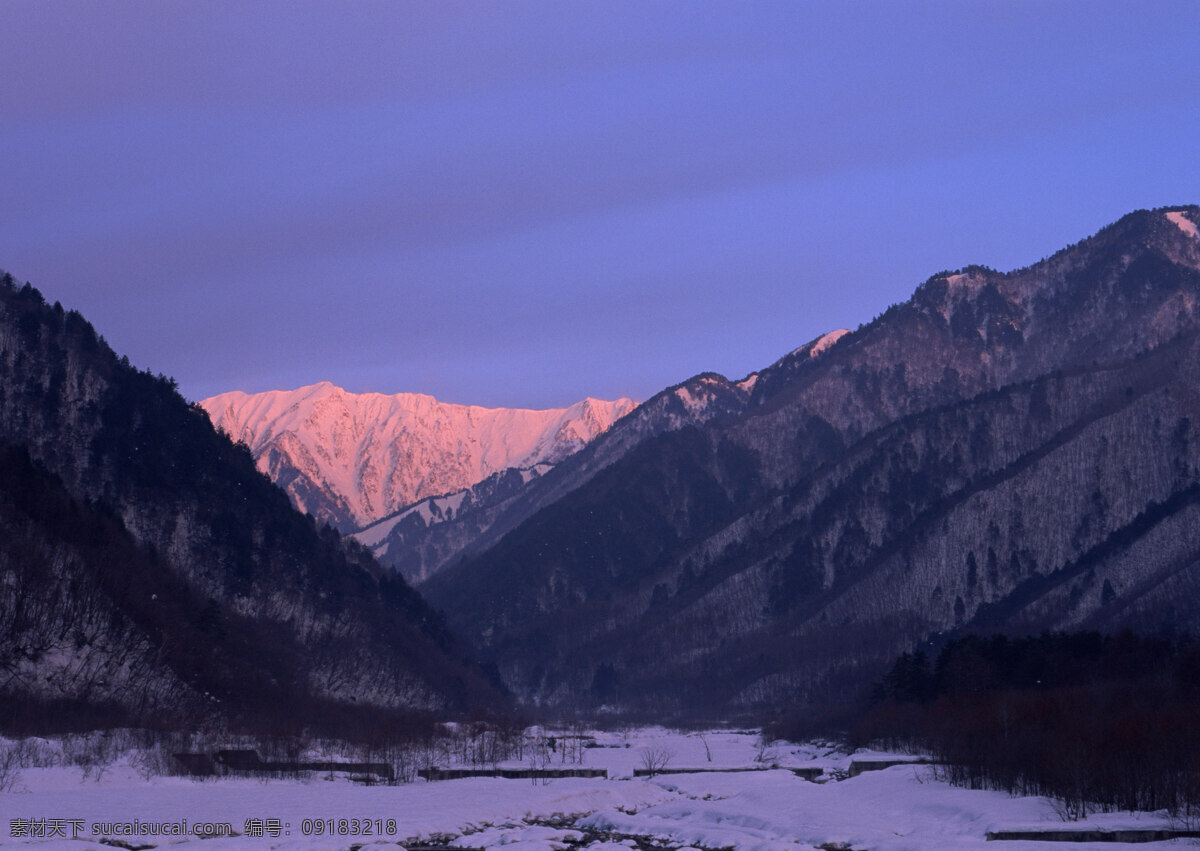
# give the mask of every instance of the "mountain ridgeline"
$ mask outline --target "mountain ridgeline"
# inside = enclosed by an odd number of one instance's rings
[[[381,569],[365,551],[292,509],[284,493],[256,470],[249,452],[215,430],[203,410],[180,397],[169,379],[137,370],[117,356],[78,313],[46,304],[39,292],[6,276],[0,284],[0,650],[0,716],[13,728],[131,723],[189,727],[223,724],[249,729],[321,729],[355,735],[366,726],[433,712],[445,716],[506,702],[430,608],[394,573]]]
[[[357,531],[425,499],[462,491],[503,470],[555,464],[580,448],[635,406],[631,400],[604,401],[588,398],[567,408],[546,410],[496,409],[445,403],[423,394],[350,393],[326,381],[292,391],[256,393],[229,392],[199,402],[218,428],[249,447],[261,470],[283,487],[297,507],[343,532]]]
[[[858,331],[816,340],[739,383],[703,374],[646,402],[591,444],[524,488],[454,562],[426,582],[421,589],[493,661],[516,694],[549,707],[606,707],[657,718],[752,717],[785,705],[827,704],[851,699],[900,652],[934,636],[981,630],[1022,633],[1071,628],[1197,629],[1200,623],[1200,278],[1200,207],[1138,211],[1034,266],[1004,274],[978,266],[936,276]]]
[[[204,408],[181,399],[170,380],[131,368],[79,315],[4,277],[0,295],[0,715],[12,729],[135,723],[322,729],[351,735],[398,720],[508,707],[491,665],[514,695],[549,711],[606,710],[663,721],[742,718],[853,699],[901,653],[930,640],[981,631],[1021,634],[1070,629],[1200,630],[1200,207],[1138,211],[1036,265],[1004,274],[978,266],[932,276],[908,299],[854,332],[831,332],[738,382],[706,372],[640,404],[594,402],[556,412],[484,412],[416,397],[355,397],[329,385],[208,405],[227,431],[251,442],[283,492],[258,470],[252,451],[215,430]],[[292,509],[288,496],[348,530],[375,519],[351,541]],[[418,435],[421,409],[435,417],[432,437],[398,445],[396,435]],[[366,547],[415,580],[450,624]],[[469,638],[488,667],[478,667],[451,631]]]

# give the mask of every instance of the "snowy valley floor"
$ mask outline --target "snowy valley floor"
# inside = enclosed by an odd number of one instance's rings
[[[954,788],[935,779],[929,766],[902,765],[837,781],[814,783],[795,776],[787,766],[817,766],[844,772],[853,757],[820,746],[776,744],[765,752],[752,734],[716,732],[704,735],[640,730],[595,735],[599,747],[587,749],[584,767],[608,769],[609,779],[556,779],[545,783],[485,778],[371,787],[315,776],[307,781],[232,779],[201,782],[173,777],[144,778],[120,761],[98,780],[83,780],[77,767],[34,768],[23,771],[14,791],[0,795],[0,845],[29,843],[42,851],[187,845],[200,851],[249,848],[282,849],[385,848],[421,844],[528,851],[575,848],[597,851],[625,851],[629,848],[783,849],[838,848],[931,851],[984,848],[994,851],[1133,847],[1118,843],[986,841],[988,830],[1172,827],[1165,814],[1105,814],[1080,822],[1062,822],[1049,800]],[[225,822],[239,835],[222,838],[93,835],[93,828],[110,823],[179,823],[186,818],[188,825]],[[782,768],[762,771],[662,775],[648,779],[630,777],[652,746],[670,752],[669,768],[750,768],[773,762]],[[12,836],[40,820],[57,820],[67,837]],[[318,819],[338,830],[342,819],[355,836],[304,835]],[[247,821],[279,828],[279,836],[247,837]],[[1192,840],[1172,840],[1139,848],[1187,845]]]

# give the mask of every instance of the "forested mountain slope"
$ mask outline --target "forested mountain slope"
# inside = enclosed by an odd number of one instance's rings
[[[1075,625],[1192,626],[1200,550],[1196,506],[1200,279],[1199,208],[1134,212],[1094,236],[1026,269],[1004,274],[980,267],[935,275],[906,302],[815,352],[806,346],[740,383],[713,376],[695,378],[731,400],[711,416],[636,435],[631,425],[679,395],[667,390],[531,488],[576,476],[581,484],[542,502],[467,560],[432,578],[422,589],[498,664],[510,685],[525,696],[556,705],[615,705],[629,711],[730,715],[799,702],[841,700],[901,650],[938,632],[981,627],[1022,630]]]
[[[204,411],[180,398],[169,379],[136,370],[113,352],[78,313],[46,304],[38,291],[5,275],[0,292],[0,704],[10,722],[55,723],[225,723],[260,728],[281,725],[361,726],[365,719],[432,711],[448,714],[502,701],[434,612],[400,579],[293,509],[282,491],[256,470],[250,454],[214,429]]]

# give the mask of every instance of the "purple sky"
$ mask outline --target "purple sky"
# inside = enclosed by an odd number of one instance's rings
[[[193,2],[95,3],[4,0],[0,14],[0,267],[82,313],[136,365],[175,376],[189,399],[234,389],[260,391],[330,380],[354,391],[424,391],[447,401],[526,407],[561,406],[587,396],[639,398],[705,369],[740,378],[824,331],[867,321],[937,270],[980,262],[1003,270],[1029,264],[1136,208],[1200,202],[1200,2],[699,2]]]

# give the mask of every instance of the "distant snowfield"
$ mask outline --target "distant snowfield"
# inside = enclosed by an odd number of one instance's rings
[[[109,836],[129,847],[186,847],[204,851],[231,849],[395,849],[406,842],[535,851],[587,848],[591,851],[620,851],[633,845],[632,836],[663,848],[810,849],[820,846],[865,849],[940,851],[952,849],[1119,848],[1124,844],[1010,841],[986,843],[988,830],[1141,827],[1169,827],[1166,815],[1117,814],[1094,816],[1087,822],[1062,823],[1049,800],[954,788],[935,779],[929,766],[903,765],[838,781],[815,783],[800,779],[785,767],[821,765],[828,770],[848,768],[852,757],[818,745],[773,744],[765,753],[752,734],[716,732],[703,735],[644,730],[626,734],[602,733],[595,736],[602,747],[588,749],[584,767],[608,768],[609,780],[562,779],[541,783],[483,778],[367,788],[343,779],[298,781],[233,779],[201,782],[163,777],[144,780],[127,765],[118,764],[98,781],[81,781],[78,768],[45,768],[24,770],[15,791],[0,795],[0,845],[34,843],[40,851],[110,849],[92,827],[112,822],[226,823],[239,835],[225,838]],[[630,777],[651,746],[671,752],[669,768],[749,768],[772,762],[784,768],[760,771],[662,775],[648,780]],[[67,838],[43,839],[10,835],[37,820],[60,820]],[[353,836],[303,835],[318,819],[338,830],[342,819]],[[248,837],[247,819],[279,826],[279,836]],[[72,822],[81,826],[78,839],[71,840]]]

